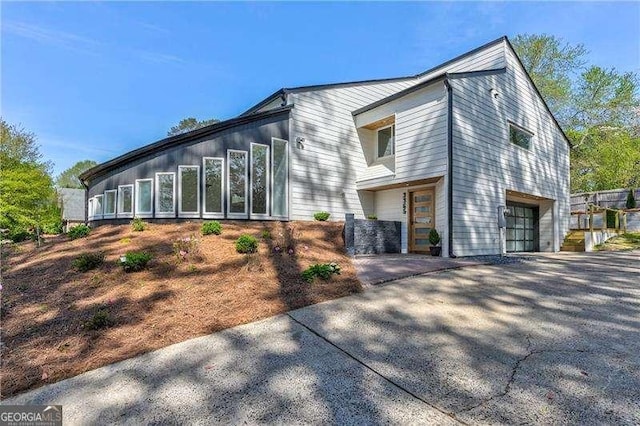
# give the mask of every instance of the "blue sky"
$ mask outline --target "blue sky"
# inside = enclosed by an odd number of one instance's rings
[[[592,63],[625,71],[640,71],[640,3],[553,2],[541,3],[438,3],[298,3],[124,2],[41,2],[25,3],[1,2],[1,112],[4,119],[36,133],[44,156],[54,162],[56,174],[85,158],[101,162],[165,136],[168,129],[184,117],[228,119],[236,115],[281,87],[409,75],[414,74],[505,34],[511,37],[521,33],[549,33],[572,43],[584,43]]]

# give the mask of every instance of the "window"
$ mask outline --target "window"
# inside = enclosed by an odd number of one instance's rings
[[[268,192],[269,170],[269,147],[266,145],[251,143],[251,212],[252,216],[268,216],[269,212],[268,208],[269,196]]]
[[[116,211],[116,202],[117,190],[107,190],[104,194],[104,218],[114,218]]]
[[[117,210],[118,217],[133,217],[133,185],[122,185],[118,187],[118,194],[117,198],[118,212]]]
[[[153,180],[151,179],[140,179],[135,181],[136,188],[135,191],[136,198],[135,205],[135,213],[137,217],[152,217],[153,212],[152,208]]]
[[[395,124],[387,127],[379,129],[377,132],[377,157],[379,158],[394,155],[395,153],[394,139],[395,135]]]
[[[179,217],[199,217],[199,212],[200,195],[199,186],[199,166],[179,166]]]
[[[99,195],[94,196],[93,209],[93,217],[96,219],[100,219],[102,218],[103,210],[103,195],[101,194]]]
[[[161,172],[156,174],[156,195],[155,200],[156,204],[155,209],[155,217],[175,217],[175,173],[171,172]]]
[[[247,207],[247,151],[227,150],[228,162],[228,177],[227,181],[228,189],[227,199],[228,205],[228,217],[246,218],[248,210]]]
[[[224,158],[217,158],[203,157],[204,188],[204,194],[203,217],[223,217],[223,194]]]
[[[94,215],[94,199],[93,197],[88,200],[88,217],[89,219],[93,219]]]
[[[271,171],[272,177],[272,216],[281,217],[286,217],[288,213],[287,205],[288,195],[288,141],[274,138],[272,141],[272,157],[271,161],[272,167]]]
[[[520,128],[513,124],[509,122],[509,138],[510,142],[525,149],[530,150],[531,148],[531,140],[533,135],[532,133]]]

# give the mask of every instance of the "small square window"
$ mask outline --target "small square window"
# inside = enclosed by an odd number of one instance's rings
[[[530,150],[531,148],[531,141],[533,134],[518,127],[510,123],[509,124],[509,138],[510,142],[525,149]]]
[[[395,126],[394,125],[377,130],[377,157],[379,158],[394,155],[395,153],[394,141],[395,131]]]

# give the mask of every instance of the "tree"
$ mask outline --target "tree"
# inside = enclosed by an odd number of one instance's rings
[[[55,180],[55,186],[58,188],[84,188],[78,176],[85,171],[97,165],[96,161],[90,160],[83,160],[78,162],[71,167],[62,172]]]
[[[544,34],[540,35],[523,34],[515,37],[512,44],[526,69],[547,103],[558,119],[562,121],[565,109],[569,107],[572,96],[572,80],[574,76],[586,63],[584,57],[588,52],[582,44],[573,46],[553,36]]]
[[[571,191],[592,191],[637,186],[640,182],[640,99],[638,92],[639,80],[634,72],[621,73],[613,68],[609,69],[587,64],[584,58],[587,52],[583,45],[571,45],[558,38],[547,35],[521,35],[514,39],[514,47],[534,82],[575,148],[571,152]]]
[[[634,194],[634,190],[632,189],[630,189],[628,195],[627,194],[626,207],[628,209],[635,209],[637,205],[636,200]]]
[[[0,119],[0,133],[2,138],[0,144],[0,227],[9,229],[11,237],[25,233],[29,228],[47,226],[61,221],[55,192],[50,174],[50,163],[43,160],[34,134]]]
[[[183,119],[175,126],[171,127],[167,134],[168,136],[172,136],[184,133],[217,123],[220,121],[217,119],[212,119],[199,121],[193,117],[190,117]]]

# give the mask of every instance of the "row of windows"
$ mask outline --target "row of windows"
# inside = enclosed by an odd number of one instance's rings
[[[288,182],[288,141],[273,138],[271,146],[252,143],[250,153],[246,151],[229,149],[226,158],[216,157],[203,157],[201,165],[178,165],[177,182],[175,172],[156,172],[154,178],[136,179],[135,184],[121,185],[116,189],[110,189],[101,194],[96,195],[89,200],[89,220],[138,217],[147,218],[172,218],[177,216],[187,218],[265,218],[272,217],[285,218],[288,214],[287,206]],[[225,161],[227,166],[225,174]]]

